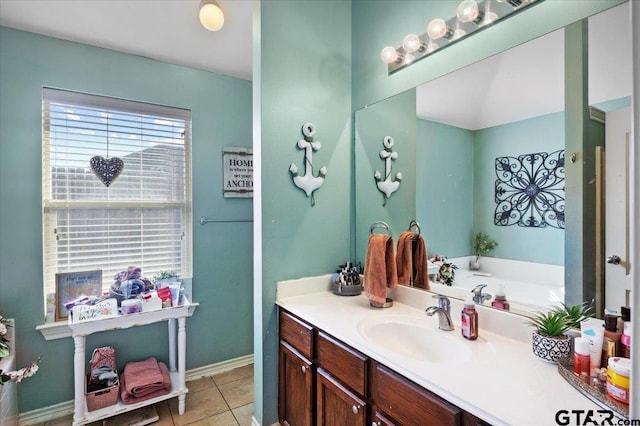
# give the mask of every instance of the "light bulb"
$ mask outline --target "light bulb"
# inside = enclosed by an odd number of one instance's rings
[[[412,54],[414,53],[407,53],[404,58],[403,63],[405,65],[407,65],[413,62],[415,58],[416,57]]]
[[[398,53],[394,47],[390,46],[386,46],[388,47],[383,48],[381,52],[380,57],[383,62],[387,64],[389,64],[393,63],[397,61],[399,57]]]
[[[201,23],[207,30],[212,31],[217,31],[221,29],[224,24],[224,15],[221,9],[216,2],[209,0],[204,0],[201,4],[199,14],[199,18]]]
[[[453,40],[451,41],[456,40],[466,35],[466,33],[464,30],[460,29],[456,29],[454,32],[453,37],[450,39]]]
[[[431,42],[427,44],[426,51],[427,54],[432,52],[439,48],[439,46],[435,43]]]
[[[460,3],[457,9],[457,17],[461,22],[465,23],[475,21],[478,17],[480,13],[477,3],[473,0],[465,0]]]
[[[422,46],[422,44],[418,36],[414,34],[409,34],[403,39],[403,43],[402,45],[404,50],[408,53],[412,53],[418,51]]]
[[[439,39],[443,37],[448,39],[452,35],[452,31],[448,28],[446,23],[443,19],[437,18],[430,21],[427,27],[427,33],[431,39],[435,40]]]
[[[481,24],[481,26],[488,25],[492,23],[499,18],[497,14],[493,12],[488,12],[490,13],[486,13],[483,20]]]

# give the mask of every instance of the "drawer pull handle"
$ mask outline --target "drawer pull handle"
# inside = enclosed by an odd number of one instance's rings
[[[358,414],[359,410],[360,412],[361,407],[357,405],[353,405],[355,406],[352,406],[352,410],[354,414]]]
[[[381,426],[381,422],[377,421],[379,422],[374,422],[376,421],[372,422],[371,426]]]
[[[303,365],[301,368],[302,372],[302,373],[306,373],[307,369],[307,367]]]

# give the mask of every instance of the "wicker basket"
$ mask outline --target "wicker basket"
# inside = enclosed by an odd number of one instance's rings
[[[116,404],[118,400],[119,390],[119,381],[117,381],[113,386],[86,393],[86,397],[87,407],[88,411],[93,411],[108,407]]]

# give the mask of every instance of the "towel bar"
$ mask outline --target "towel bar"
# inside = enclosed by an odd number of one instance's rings
[[[224,220],[208,219],[205,217],[201,217],[200,222],[201,225],[204,225],[208,223],[222,223],[243,222],[253,222],[253,220],[252,219],[248,219],[228,220]]]
[[[421,230],[420,226],[416,220],[412,220],[409,224],[408,231],[412,231],[413,227],[417,229],[417,234],[419,235],[421,234]]]
[[[387,234],[391,236],[392,234],[389,226],[386,222],[380,221],[376,221],[378,222],[373,223],[370,228],[370,234],[373,234],[375,229],[380,228],[384,229]]]

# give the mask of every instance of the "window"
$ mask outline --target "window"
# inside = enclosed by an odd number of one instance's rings
[[[173,270],[184,276],[191,276],[192,221],[191,216],[191,113],[187,110],[137,102],[45,88],[43,92],[43,245],[45,295],[55,293],[55,273],[102,269],[103,290],[108,290],[115,274],[132,265],[140,266],[144,276],[149,278],[163,270]],[[108,187],[101,182],[90,166],[90,159],[95,156],[107,158],[119,157],[125,163],[121,173]]]

